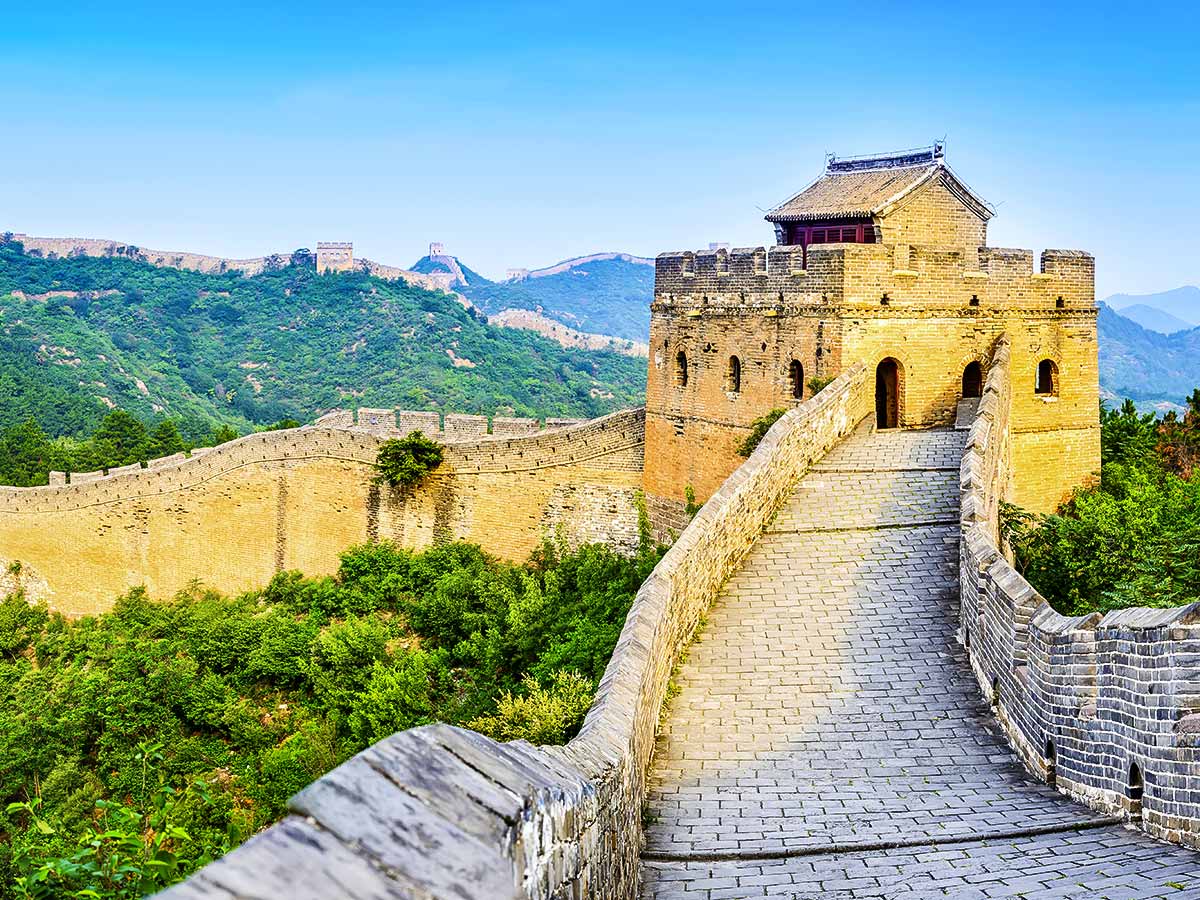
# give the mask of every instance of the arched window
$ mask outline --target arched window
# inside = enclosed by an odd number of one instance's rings
[[[967,365],[963,372],[962,379],[962,398],[977,398],[982,396],[982,375],[981,364],[977,361],[973,361]]]
[[[1046,769],[1046,776],[1047,784],[1052,787],[1056,786],[1056,749],[1052,739],[1047,738],[1045,747],[1044,762]]]
[[[730,393],[736,393],[740,392],[741,382],[741,364],[738,356],[731,356],[728,363],[725,390]]]
[[[797,360],[791,360],[789,367],[789,372],[788,376],[791,395],[796,400],[803,399],[804,383],[803,365]]]
[[[1035,391],[1037,395],[1052,396],[1059,396],[1059,373],[1057,365],[1051,359],[1043,359],[1038,365]]]
[[[680,387],[686,387],[688,380],[688,364],[686,354],[681,350],[677,354],[676,361],[675,384]]]

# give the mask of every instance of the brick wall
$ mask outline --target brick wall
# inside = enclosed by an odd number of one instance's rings
[[[572,541],[605,540],[626,551],[637,545],[637,498],[642,472],[644,412],[633,410],[570,426],[514,437],[464,435],[446,444],[443,464],[414,489],[392,489],[373,484],[373,463],[381,437],[360,428],[312,427],[250,435],[213,449],[108,473],[72,473],[70,485],[0,489],[0,557],[5,565],[18,559],[31,578],[28,594],[71,616],[101,612],[130,587],[144,583],[154,597],[170,596],[195,578],[223,591],[235,592],[261,586],[282,569],[298,569],[312,576],[335,571],[341,550],[370,539],[390,539],[415,550],[443,540],[468,540],[505,559],[524,560],[543,537],[561,530]],[[383,429],[393,410],[367,412],[382,421],[371,428]]]
[[[934,244],[976,248],[986,245],[987,222],[970,210],[948,190],[945,184],[939,179],[916,191],[880,219],[880,227],[883,243],[917,244],[924,245]]]
[[[523,742],[500,744],[465,730],[437,724],[398,733],[363,752],[292,798],[290,816],[161,896],[169,900],[225,900],[228,896],[351,898],[374,896],[450,896],[496,900],[505,898],[631,900],[636,898],[645,781],[659,716],[673,665],[700,618],[806,470],[870,411],[873,387],[865,367],[854,367],[821,394],[792,410],[773,426],[750,459],[725,481],[640,588],[581,732],[566,747],[533,747]]]
[[[1015,354],[1007,337],[997,343],[978,416],[971,430],[962,461],[961,635],[982,690],[993,699],[998,718],[1026,766],[1065,793],[1101,811],[1124,816],[1158,838],[1200,848],[1200,668],[1200,606],[1169,609],[1131,609],[1074,618],[1058,615],[1012,567],[999,548],[998,503],[1009,498],[1024,476],[1012,461],[1023,437],[1013,427],[1022,387],[1012,378]],[[1134,783],[1139,776],[1144,786],[1140,799]]]

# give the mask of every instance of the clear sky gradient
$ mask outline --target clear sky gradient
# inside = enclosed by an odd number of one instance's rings
[[[408,266],[435,240],[488,276],[604,249],[648,255],[725,240],[739,247],[773,240],[761,213],[819,174],[826,151],[849,155],[917,146],[945,136],[955,172],[997,208],[989,242],[996,246],[1084,248],[1098,256],[1098,294],[1151,292],[1200,281],[1196,213],[1200,197],[1200,15],[1189,5],[1088,3],[1055,5],[811,3],[585,4],[151,3],[6,3],[0,14],[0,228],[36,234],[109,237],[151,247],[246,257],[333,240],[353,240],[357,255]]]

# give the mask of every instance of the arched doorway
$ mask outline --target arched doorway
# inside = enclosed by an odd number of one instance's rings
[[[889,358],[878,363],[876,375],[876,405],[877,427],[881,429],[898,427],[900,423],[899,407],[900,375],[899,364],[895,359]]]
[[[977,361],[973,361],[967,365],[963,372],[962,379],[962,398],[979,398],[982,394],[982,375],[981,364]]]

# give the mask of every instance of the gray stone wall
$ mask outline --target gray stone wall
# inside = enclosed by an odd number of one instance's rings
[[[816,397],[789,411],[771,428],[754,453],[701,510],[639,590],[581,732],[565,747],[533,747],[521,741],[503,745],[464,729],[435,724],[399,733],[365,750],[291,799],[291,815],[161,896],[173,900],[287,897],[291,900],[432,897],[632,900],[636,897],[646,775],[672,667],[703,614],[809,466],[852,429],[873,407],[873,383],[861,364],[846,372]]]
[[[972,666],[1012,744],[1029,769],[1070,796],[1098,810],[1123,815],[1155,837],[1200,848],[1200,664],[1200,604],[1170,609],[1130,609],[1069,619],[1055,612],[1012,566],[1000,548],[998,504],[1010,495],[1009,340],[1001,338],[995,350],[978,416],[972,425],[962,462],[961,614],[960,639],[968,648]]]

